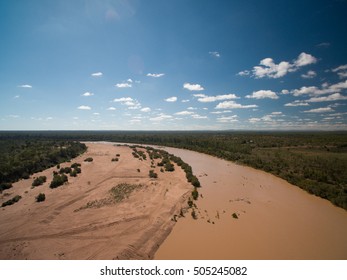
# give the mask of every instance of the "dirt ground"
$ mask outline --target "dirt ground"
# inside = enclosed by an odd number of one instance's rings
[[[22,195],[22,200],[10,206],[0,208],[0,259],[152,259],[155,252],[171,231],[176,222],[172,220],[175,214],[179,214],[192,190],[192,186],[187,182],[183,170],[175,165],[175,172],[160,172],[159,167],[151,168],[151,162],[147,154],[147,160],[140,160],[132,156],[132,148],[101,143],[87,143],[89,151],[68,163],[60,164],[64,168],[75,162],[80,163],[82,172],[76,177],[68,177],[68,183],[55,189],[50,189],[49,185],[53,177],[53,171],[58,171],[57,167],[53,167],[42,172],[35,174],[29,179],[13,183],[14,187],[3,192],[0,196],[0,204],[16,195]],[[110,189],[122,183],[141,185],[137,188],[126,198],[119,202],[115,202],[110,193]],[[43,185],[32,188],[33,177],[47,176],[47,181]],[[40,192],[45,194],[46,200],[42,202],[36,202],[35,198]],[[149,178],[149,169],[154,169],[158,176],[157,180]],[[86,157],[93,157],[93,162],[83,162]],[[119,161],[110,161],[119,154]]]

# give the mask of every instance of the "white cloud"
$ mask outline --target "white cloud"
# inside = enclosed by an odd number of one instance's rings
[[[196,94],[193,96],[198,97],[199,97],[198,100],[200,102],[212,102],[224,100],[234,99],[238,99],[240,97],[238,97],[234,94],[219,95],[215,96],[209,96],[202,94]]]
[[[148,107],[145,107],[140,110],[143,112],[149,112],[152,110]]]
[[[314,96],[326,94],[330,93],[334,93],[342,91],[343,89],[347,89],[347,79],[346,81],[331,85],[330,86],[326,83],[323,84],[321,89],[315,86],[305,87],[307,86],[302,87],[299,89],[295,89],[290,92],[295,96],[307,95]]]
[[[54,118],[52,117],[47,117],[46,120],[52,120]]]
[[[174,114],[177,115],[190,115],[195,114],[193,112],[189,111],[181,111]]]
[[[98,116],[101,114],[97,112],[96,112],[94,113],[93,114],[93,115]]]
[[[305,65],[313,64],[317,62],[317,59],[313,56],[304,52],[302,52],[299,56],[294,62],[294,64],[298,67],[307,66]]]
[[[20,85],[17,87],[24,88],[32,88],[32,86],[28,84],[22,84],[24,85]]]
[[[214,108],[217,109],[238,109],[251,108],[255,108],[259,106],[255,105],[243,105],[239,104],[234,101],[225,101],[220,103]]]
[[[252,73],[248,70],[243,70],[245,71],[241,71],[236,75],[243,76],[247,76],[251,74]]]
[[[186,103],[190,101],[189,99],[185,99],[180,102],[185,103]]]
[[[114,102],[130,102],[134,100],[130,97],[123,97],[121,98],[117,98],[112,101]]]
[[[114,111],[117,109],[114,107],[110,107],[105,110]]]
[[[290,107],[304,106],[308,106],[310,105],[306,102],[305,102],[298,100],[294,100],[296,101],[289,103],[287,103],[283,106]]]
[[[97,73],[92,73],[91,76],[94,77],[99,77],[103,76],[103,73],[101,72],[95,72]]]
[[[91,110],[91,107],[90,106],[82,105],[80,106],[76,109],[83,110]]]
[[[13,99],[16,99],[21,98],[19,97],[21,96],[17,95],[13,97],[15,98]]]
[[[268,98],[273,99],[277,99],[279,98],[276,93],[270,90],[258,90],[260,91],[253,92],[252,95],[246,95],[246,98],[261,99]]]
[[[317,97],[313,97],[305,101],[308,102],[319,102],[332,101],[343,100],[347,100],[347,96],[344,96],[339,93],[335,93],[327,96]]]
[[[166,99],[165,100],[165,101],[170,102],[176,102],[177,101],[177,97],[173,96],[174,97],[170,97]]]
[[[160,121],[172,119],[172,116],[170,115],[164,114],[162,113],[158,115],[158,116],[150,118],[149,120],[151,121],[158,122]]]
[[[214,111],[210,113],[212,114],[220,114],[233,112],[230,110],[224,110],[222,111]]]
[[[220,53],[216,51],[210,51],[209,54],[214,57],[219,58],[220,58]]]
[[[90,92],[84,92],[86,93],[82,94],[82,96],[89,97],[89,96],[93,96],[95,94]]]
[[[131,88],[132,86],[132,84],[128,83],[117,83],[115,86],[119,88]]]
[[[197,84],[184,83],[183,88],[184,88],[191,91],[201,91],[205,89],[201,86],[202,85]]]
[[[128,80],[127,78],[127,82],[132,83],[133,83],[133,81],[130,77]]]
[[[315,46],[319,47],[324,48],[330,47],[330,43],[328,42],[323,42],[321,43]]]
[[[238,122],[237,118],[238,116],[236,115],[232,115],[234,116],[224,116],[217,118],[217,122],[226,123],[234,122]]]
[[[194,114],[190,116],[195,119],[208,119],[208,117],[206,116],[202,116],[198,114]]]
[[[300,68],[307,65],[312,64],[317,62],[316,58],[309,54],[302,52],[292,63],[285,61],[280,62],[279,64],[276,64],[272,58],[267,58],[263,59],[259,62],[259,66],[254,66],[252,70],[253,77],[258,78],[265,78],[263,77],[272,78],[280,78],[284,76],[288,73],[297,71]],[[238,73],[238,75],[243,76],[247,76],[251,74],[251,71],[245,70]]]
[[[271,115],[282,115],[282,112],[272,112]]]
[[[130,97],[123,97],[121,98],[117,98],[112,101],[115,102],[119,102],[123,105],[128,106],[128,109],[134,110],[135,109],[140,109],[141,107],[141,105],[137,100]]]
[[[166,74],[162,73],[148,73],[147,76],[150,77],[158,78],[163,76]]]
[[[302,74],[301,77],[307,79],[313,78],[317,75],[315,71],[309,70],[306,74]]]
[[[336,72],[334,73],[338,72],[337,73],[340,78],[340,79],[347,78],[347,63],[346,65],[342,65],[336,68],[332,69],[332,72]]]
[[[197,110],[197,108],[195,107],[188,107],[187,110]]]
[[[330,107],[322,107],[324,108],[310,109],[312,110],[303,111],[306,113],[320,113],[333,112],[334,110]]]
[[[249,122],[254,123],[261,121],[261,118],[251,118],[250,117]]]

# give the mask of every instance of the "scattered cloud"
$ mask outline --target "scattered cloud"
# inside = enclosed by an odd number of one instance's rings
[[[96,73],[92,73],[91,76],[94,77],[99,77],[103,76],[103,73],[101,72],[94,72]]]
[[[96,112],[94,113],[93,114],[93,115],[98,116],[101,114],[97,112]]]
[[[254,92],[250,95],[246,95],[246,98],[259,99],[263,99],[268,98],[273,99],[277,99],[279,98],[276,93],[270,90],[260,90],[255,92]]]
[[[194,114],[190,116],[195,119],[208,119],[208,117],[206,116],[202,116],[198,114]]]
[[[151,111],[152,110],[148,107],[145,107],[141,109],[142,112],[146,112],[146,113]]]
[[[114,107],[109,107],[105,110],[114,111],[117,109]]]
[[[132,84],[128,83],[117,83],[115,86],[119,88],[131,88],[132,86]]]
[[[20,118],[20,116],[18,115],[11,114],[7,116],[10,118]]]
[[[252,108],[256,108],[259,106],[255,105],[243,105],[239,104],[234,101],[225,101],[220,103],[214,108],[217,109],[239,109]]]
[[[313,97],[305,101],[308,102],[321,102],[332,101],[343,100],[347,100],[347,96],[344,96],[339,93],[335,93],[327,96],[316,97]]]
[[[91,110],[91,107],[90,106],[82,105],[80,106],[76,109],[83,110]]]
[[[284,76],[288,73],[297,71],[300,68],[304,66],[316,63],[317,59],[313,56],[304,52],[302,52],[297,59],[293,60],[292,63],[285,61],[283,61],[278,64],[276,64],[272,58],[265,58],[260,61],[258,66],[253,67],[252,71],[246,70],[239,72],[238,75],[243,76],[249,76],[252,72],[252,77],[259,78],[280,78]]]
[[[328,42],[323,42],[321,43],[316,45],[317,47],[322,48],[326,48],[330,47],[331,44]]]
[[[198,102],[212,102],[224,100],[234,99],[238,99],[240,97],[238,97],[234,94],[219,95],[213,96],[209,96],[202,94],[196,94],[193,96],[198,97]]]
[[[174,97],[170,97],[164,100],[167,102],[176,102],[177,101],[177,97],[173,96]]]
[[[298,67],[307,66],[305,65],[313,64],[317,62],[317,59],[313,56],[304,52],[302,52],[299,56],[294,62],[294,65]]]
[[[149,120],[155,122],[160,122],[160,121],[172,119],[172,116],[170,115],[164,114],[162,113],[158,115],[158,116],[150,118]]]
[[[127,82],[132,83],[133,83],[133,81],[130,77],[128,80],[127,78]]]
[[[316,75],[317,75],[315,71],[311,70],[309,70],[306,74],[302,74],[301,77],[307,79],[308,79],[316,77]]]
[[[304,102],[300,100],[295,100],[295,101],[288,103],[287,103],[283,106],[289,107],[293,107],[304,106],[308,106],[310,105],[306,102]]]
[[[241,71],[236,75],[243,76],[247,76],[251,74],[252,73],[248,70],[243,70],[245,71]]]
[[[197,110],[197,108],[195,107],[188,107],[187,110]]]
[[[128,109],[133,110],[137,109],[141,109],[141,105],[139,101],[130,97],[121,97],[123,98],[119,98],[113,99],[113,102],[118,102],[122,104],[123,105],[128,106]]]
[[[216,51],[210,51],[209,54],[214,57],[219,58],[220,58],[220,53]]]
[[[340,79],[347,78],[347,63],[346,65],[342,65],[338,67],[331,70],[333,72],[337,73]]]
[[[332,112],[334,111],[331,107],[327,106],[329,107],[325,107],[313,109],[305,111],[303,112],[308,113],[323,113]]]
[[[190,115],[195,114],[193,112],[189,111],[181,111],[174,114],[177,115]]]
[[[239,116],[235,115],[231,115],[233,116],[223,116],[216,119],[218,121],[216,122],[227,123],[234,122],[238,122],[237,117]]]
[[[150,77],[158,78],[163,76],[166,74],[162,73],[148,73],[147,76]]]
[[[335,84],[330,85],[330,86],[326,83],[323,84],[321,88],[319,88],[315,86],[310,86],[308,87],[304,86],[299,89],[295,89],[291,91],[290,92],[295,96],[309,95],[312,96],[322,95],[332,93],[340,92],[345,89],[347,89],[347,79],[346,81]]]
[[[180,102],[185,103],[186,103],[190,101],[189,99],[185,99]]]
[[[20,85],[17,87],[24,88],[32,88],[32,85],[26,84],[22,84],[24,85]]]
[[[285,95],[290,93],[290,91],[285,89],[284,88],[281,92],[281,94],[284,94]]]
[[[205,89],[201,86],[202,85],[197,84],[184,83],[183,88],[184,88],[191,91],[201,91]]]
[[[21,98],[19,97],[21,96],[17,95],[13,97],[15,98],[13,99],[16,99]]]
[[[86,93],[82,94],[82,96],[89,97],[89,96],[93,96],[95,94],[90,92],[84,92]]]
[[[221,111],[214,111],[210,113],[212,114],[218,114],[229,113],[233,112],[230,110],[225,110]]]
[[[121,97],[123,98],[119,98],[113,99],[113,102],[130,102],[134,100],[130,97]]]

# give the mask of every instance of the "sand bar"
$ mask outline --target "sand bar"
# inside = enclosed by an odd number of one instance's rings
[[[332,205],[329,201],[313,196],[281,179],[265,172],[242,166],[207,155],[191,151],[172,148],[164,148],[169,152],[179,156],[186,162],[192,166],[194,174],[198,176],[203,187],[199,191],[203,198],[198,199],[199,219],[193,220],[189,214],[179,220],[171,233],[156,253],[155,259],[347,259],[347,211]],[[232,217],[233,212],[238,215],[238,220]]]
[[[171,218],[179,212],[191,191],[192,187],[185,179],[185,173],[178,167],[172,172],[160,172],[158,167],[152,168],[147,154],[147,160],[140,161],[132,156],[132,150],[127,147],[118,147],[101,143],[88,143],[88,151],[84,154],[68,163],[61,164],[61,167],[67,167],[76,162],[81,164],[82,173],[75,177],[69,177],[69,183],[56,189],[50,189],[49,184],[53,177],[52,172],[58,170],[55,166],[33,176],[47,176],[47,182],[41,186],[31,189],[32,178],[14,183],[14,187],[3,192],[0,196],[0,204],[15,195],[22,195],[22,199],[14,205],[0,208],[0,259],[152,259],[156,250],[170,232],[175,223]],[[144,185],[134,191],[127,199],[115,204],[110,197],[110,189],[120,183]],[[37,203],[34,199],[40,192],[45,193],[47,199],[43,202]],[[149,169],[154,169],[158,174],[158,179],[149,178]],[[93,162],[83,162],[86,157],[93,157]],[[119,161],[110,161],[119,154]]]

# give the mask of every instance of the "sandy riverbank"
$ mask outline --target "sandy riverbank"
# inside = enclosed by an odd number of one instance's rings
[[[198,198],[198,219],[194,220],[189,216],[179,220],[171,233],[156,253],[155,259],[347,259],[347,211],[336,207],[327,201],[309,194],[279,178],[267,173],[195,152],[171,148],[165,148],[169,152],[181,157],[184,161],[192,166],[194,174],[198,176],[202,186],[199,191],[203,198]],[[233,212],[238,215],[238,220],[232,217]]]
[[[50,189],[49,184],[53,178],[52,174],[56,167],[48,169],[33,176],[47,176],[47,181],[44,185],[31,189],[32,178],[15,183],[13,188],[3,192],[0,196],[0,204],[17,194],[23,197],[18,203],[0,209],[0,259],[151,259],[161,243],[167,237],[175,223],[171,220],[174,215],[179,213],[182,204],[186,200],[185,195],[190,193],[192,186],[186,182],[185,175],[181,168],[176,168],[174,172],[160,172],[158,167],[152,168],[150,160],[141,161],[133,157],[131,148],[101,143],[88,143],[88,152],[68,163],[61,164],[62,168],[76,162],[81,164],[82,173],[75,178],[69,176],[69,183],[56,189]],[[132,193],[129,198],[117,203],[109,203],[110,195],[110,189],[120,183],[142,184],[143,186]],[[35,202],[35,197],[41,192],[46,194],[46,200],[39,203]],[[150,169],[154,169],[158,174],[158,179],[150,179],[148,175]],[[99,207],[86,207],[87,204],[95,200],[102,203],[94,203]],[[86,157],[92,157],[94,162],[83,162]],[[119,161],[114,162],[110,160],[120,154]]]

